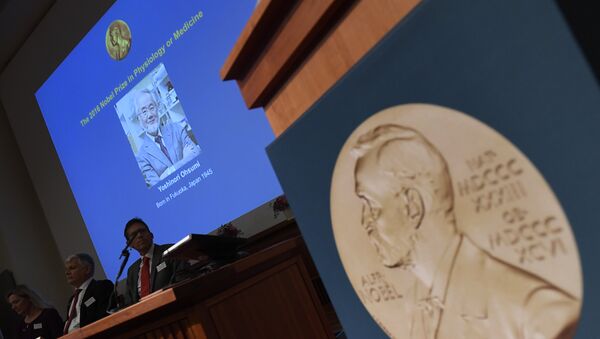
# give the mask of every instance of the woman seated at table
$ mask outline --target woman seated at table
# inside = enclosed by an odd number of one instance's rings
[[[16,325],[15,334],[17,339],[32,339],[40,337],[47,339],[57,338],[63,335],[63,321],[56,309],[44,302],[34,291],[23,285],[20,285],[7,294],[6,299],[11,306],[12,310],[22,318]]]

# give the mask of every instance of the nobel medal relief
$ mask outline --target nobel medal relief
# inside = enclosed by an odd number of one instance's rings
[[[570,338],[574,335],[582,300],[582,275],[577,248],[569,223],[549,185],[529,160],[507,139],[483,123],[463,113],[439,106],[423,104],[411,104],[389,108],[370,117],[351,134],[341,150],[334,170],[331,189],[331,216],[336,245],[346,273],[359,298],[373,318],[391,338]]]
[[[112,59],[119,61],[125,58],[129,52],[131,46],[132,38],[130,29],[126,22],[122,20],[116,20],[111,23],[107,29],[105,37],[105,43],[107,52]]]

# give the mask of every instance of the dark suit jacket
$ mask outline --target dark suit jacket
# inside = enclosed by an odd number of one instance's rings
[[[162,254],[165,250],[172,246],[172,244],[161,245],[155,244],[150,269],[150,293],[160,290],[174,282],[178,281],[177,277],[177,273],[181,271],[187,265],[184,261],[172,259],[163,259]],[[140,258],[129,267],[127,275],[127,292],[125,297],[125,301],[128,306],[139,301],[138,284],[139,271],[142,259]],[[158,266],[162,267],[164,262],[164,266],[159,272]]]
[[[183,164],[177,162],[184,158],[184,149],[186,145],[195,145],[194,155],[190,156],[192,157],[200,153],[200,149],[190,138],[186,128],[174,123],[170,123],[160,128],[163,143],[169,155],[169,159],[165,155],[152,139],[146,134],[144,135],[143,142],[139,150],[137,157],[137,161],[148,186],[153,186],[161,180],[160,177],[167,168],[173,165],[177,168]]]
[[[96,321],[108,315],[106,311],[108,307],[109,299],[113,291],[114,287],[113,283],[108,280],[99,280],[99,281],[92,279],[83,296],[80,311],[80,327],[83,327]],[[67,305],[67,315],[69,312],[73,297],[71,297]],[[92,298],[94,298],[94,302],[86,306],[86,302]]]

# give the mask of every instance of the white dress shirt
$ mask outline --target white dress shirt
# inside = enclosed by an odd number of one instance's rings
[[[76,315],[71,322],[67,332],[70,333],[74,330],[80,328],[80,321],[81,307],[84,297],[86,291],[93,277],[91,277],[79,286],[76,290],[79,289],[81,290],[78,296],[76,307]],[[74,300],[72,300],[69,306],[69,314],[73,304]]]

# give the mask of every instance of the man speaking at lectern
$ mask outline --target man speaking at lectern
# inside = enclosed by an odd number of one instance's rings
[[[200,149],[190,137],[185,127],[175,123],[168,123],[160,127],[159,106],[152,94],[149,90],[145,89],[135,93],[133,100],[134,110],[145,132],[142,144],[137,155],[137,161],[147,184],[150,187],[154,185],[196,156],[200,153]]]
[[[140,254],[140,258],[129,267],[127,275],[127,290],[125,298],[125,302],[129,305],[137,302],[142,298],[169,285],[177,280],[176,276],[187,264],[183,261],[172,259],[163,259],[162,253],[171,246],[171,244],[159,245],[153,243],[153,235],[148,226],[141,218],[133,218],[127,222],[124,232],[127,241],[132,241],[131,246]]]

